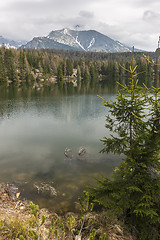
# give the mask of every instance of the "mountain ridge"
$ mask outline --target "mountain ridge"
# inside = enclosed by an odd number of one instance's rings
[[[16,49],[20,47],[25,44],[26,44],[26,41],[16,41],[5,38],[2,36],[0,36],[0,46],[4,45],[6,48],[12,48]]]
[[[131,52],[132,48],[118,41],[114,40],[106,35],[103,34],[95,30],[81,30],[83,31],[74,30],[67,28],[63,28],[63,29],[51,31],[47,36],[38,37],[34,37],[31,41],[18,41],[10,40],[1,36],[0,37],[0,47],[3,43],[4,44],[6,48],[13,48],[17,49],[21,47],[21,48],[42,49],[54,49],[79,51],[92,52],[106,52],[110,53],[115,52]],[[143,50],[137,49],[134,50],[137,51],[141,51]]]
[[[107,36],[95,30],[84,30],[82,31],[72,30],[68,28],[64,28],[60,30],[51,31],[46,37],[36,37],[34,38],[29,42],[25,45],[21,46],[24,48],[33,48],[38,49],[42,48],[44,49],[48,48],[76,50],[80,51],[91,52],[131,52],[132,48],[127,46],[124,44],[114,40]],[[137,50],[140,51],[142,50]]]

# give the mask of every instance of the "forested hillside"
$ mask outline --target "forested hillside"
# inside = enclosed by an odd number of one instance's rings
[[[128,78],[128,74],[118,65],[120,64],[126,68],[130,65],[130,57],[131,53],[90,53],[70,51],[58,50],[39,50],[17,49],[19,50],[11,49],[6,49],[3,45],[0,49],[0,82],[13,83],[22,85],[24,83],[32,83],[33,87],[39,84],[56,82],[62,86],[67,81],[72,81],[75,87],[81,82],[85,84],[90,86],[95,87],[98,82],[105,81],[113,81],[111,82],[119,81],[123,81]],[[142,53],[135,53],[135,57],[134,61],[138,66],[137,72],[144,72],[143,76],[139,75],[139,81],[142,81],[143,77],[143,82],[148,83],[151,79],[153,80],[152,84],[156,81],[156,77],[158,73],[157,67],[147,62]],[[147,53],[147,57],[153,58],[155,53]]]

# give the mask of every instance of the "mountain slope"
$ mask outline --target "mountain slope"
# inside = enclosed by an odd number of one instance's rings
[[[132,49],[119,42],[112,39],[105,35],[98,32],[94,30],[82,31],[75,31],[67,28],[63,28],[65,29],[53,31],[46,37],[37,37],[22,47],[27,48],[37,48],[35,49],[44,48],[49,48],[64,49],[73,50],[97,52],[130,52]]]
[[[0,36],[0,46],[2,46],[4,44],[6,48],[13,48],[18,49],[16,48],[21,47],[21,45],[26,43],[26,41],[18,41],[10,40],[6,38],[5,38],[2,36]]]
[[[57,42],[59,41],[54,41],[54,40],[47,37],[36,37],[31,41],[27,43],[28,44],[22,46],[23,48],[27,48],[42,49],[57,49],[74,50],[79,50],[79,49],[75,47],[75,48],[72,46],[61,43]]]

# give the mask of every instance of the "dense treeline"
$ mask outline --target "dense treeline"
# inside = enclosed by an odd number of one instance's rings
[[[76,82],[75,86],[81,82],[87,86],[95,87],[98,82],[103,81],[107,82],[109,81],[114,82],[118,81],[122,82],[128,79],[128,75],[123,69],[120,65],[126,68],[130,65],[130,59],[131,53],[90,53],[70,51],[58,50],[51,50],[17,49],[19,50],[11,49],[6,49],[3,45],[0,49],[0,82],[5,82],[10,83],[10,82],[23,84],[23,82],[28,83],[53,82],[57,81],[62,87],[66,80]],[[155,82],[159,73],[157,67],[151,63],[147,62],[143,56],[143,53],[140,52],[135,54],[135,62],[138,66],[137,72],[145,72],[143,75],[143,81],[147,84],[151,79],[153,80],[152,85]],[[147,53],[147,56],[151,58],[153,55],[153,53]],[[142,77],[139,75],[139,81],[142,81]]]
[[[130,52],[108,53],[104,52],[93,52],[77,51],[67,50],[49,49],[42,49],[38,51],[44,51],[56,55],[60,56],[64,58],[71,58],[75,60],[80,58],[84,58],[88,60],[95,60],[93,61],[101,60],[99,61],[108,60],[118,61],[121,60],[126,61],[130,61],[131,57],[130,58],[131,54]],[[156,54],[153,52],[145,52],[145,56],[146,55],[152,58],[152,59],[156,57]],[[141,57],[143,53],[141,52],[135,52],[135,58],[137,59],[141,58]]]

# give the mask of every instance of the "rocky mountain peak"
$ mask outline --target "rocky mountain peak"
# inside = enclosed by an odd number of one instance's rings
[[[63,49],[80,51],[101,52],[131,52],[132,48],[125,45],[124,44],[114,40],[107,36],[95,30],[86,30],[80,31],[76,30],[72,30],[68,28],[64,28],[60,30],[51,31],[48,36],[39,38],[35,38],[24,46],[22,47],[27,48],[37,48],[35,49],[44,48],[42,49],[48,48]]]

